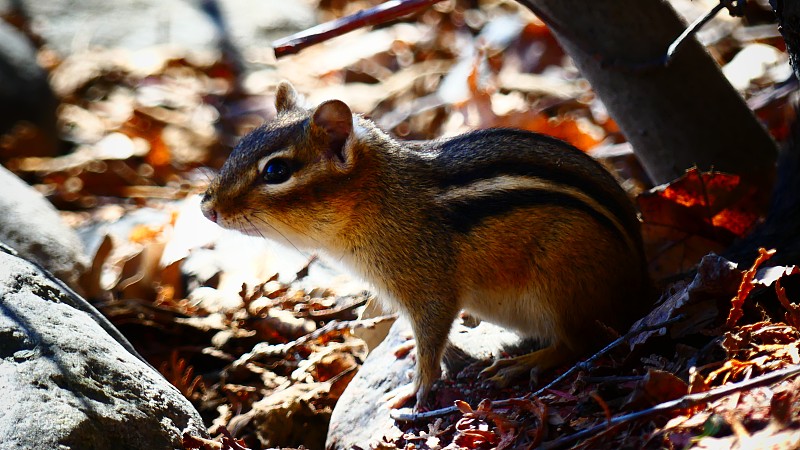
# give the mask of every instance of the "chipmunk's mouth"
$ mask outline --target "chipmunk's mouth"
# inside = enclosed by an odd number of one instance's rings
[[[316,245],[309,245],[309,241],[316,244],[316,240],[312,237],[306,235],[295,227],[286,224],[274,223],[268,215],[262,212],[254,211],[250,214],[243,211],[238,211],[234,213],[227,213],[204,205],[203,210],[204,215],[223,229],[234,231],[250,237],[258,237],[295,248],[299,250],[300,246],[307,249],[320,247]]]
[[[251,220],[244,216],[232,217],[227,217],[223,215],[218,215],[216,223],[222,228],[238,232],[249,236],[258,237],[267,237],[259,227]]]

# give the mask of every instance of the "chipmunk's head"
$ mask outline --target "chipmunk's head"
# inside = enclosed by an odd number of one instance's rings
[[[359,122],[363,120],[353,114],[346,104],[338,100],[326,101],[311,111],[298,106],[298,96],[290,83],[282,82],[278,87],[276,97],[277,117],[242,138],[205,194],[202,203],[202,211],[207,218],[223,227],[237,230],[246,234],[267,237],[306,247],[319,247],[321,239],[328,239],[353,208],[357,200],[359,161],[364,145],[361,138],[367,132]]]

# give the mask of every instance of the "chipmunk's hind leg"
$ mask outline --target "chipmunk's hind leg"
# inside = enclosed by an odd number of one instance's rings
[[[566,346],[556,344],[527,354],[515,357],[497,360],[492,365],[481,372],[481,376],[494,385],[501,388],[506,387],[512,382],[517,379],[530,374],[532,379],[536,378],[539,373],[565,364],[574,361],[578,355]]]

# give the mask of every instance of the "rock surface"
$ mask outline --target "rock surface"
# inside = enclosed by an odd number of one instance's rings
[[[407,343],[411,333],[410,324],[402,318],[395,322],[385,340],[372,351],[335,406],[330,422],[326,444],[326,449],[374,448],[384,437],[400,431],[396,426],[384,397],[393,390],[411,382],[415,366],[413,352],[403,357],[396,356],[395,350]],[[445,373],[454,373],[470,362],[493,357],[503,350],[525,344],[518,336],[509,331],[485,322],[472,329],[457,321],[450,333],[451,348],[445,354]]]
[[[76,232],[64,223],[56,210],[43,196],[6,169],[0,166],[0,212],[0,241],[16,250],[21,257],[38,263],[71,286],[75,286],[80,275],[88,264],[88,259],[84,252],[83,246]]]
[[[75,300],[29,263],[0,251],[0,390],[3,394],[3,410],[0,414],[0,448],[29,449],[158,449],[181,448],[181,435],[184,430],[196,436],[207,436],[201,418],[184,396],[158,373],[120,345],[87,313],[69,306]]]
[[[212,17],[203,8],[213,2],[206,0],[140,0],[133,2],[125,0],[86,0],[78,2],[70,0],[20,0],[22,5],[35,24],[35,31],[44,37],[47,43],[63,55],[82,51],[92,46],[129,48],[134,50],[161,44],[171,44],[195,51],[214,50],[220,39],[220,35]],[[278,0],[218,0],[218,5],[233,43],[243,51],[268,49],[269,42],[277,38],[313,26],[316,19],[313,8],[308,2],[289,2]],[[11,0],[0,0],[0,13],[10,8]]]

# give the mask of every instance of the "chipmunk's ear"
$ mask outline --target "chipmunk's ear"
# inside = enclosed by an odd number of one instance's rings
[[[286,81],[281,81],[277,87],[276,98],[276,109],[279,114],[297,108],[298,98],[298,94],[290,82]]]
[[[312,116],[311,125],[316,132],[324,134],[327,138],[327,152],[338,159],[337,163],[348,165],[352,156],[345,147],[347,139],[353,131],[353,116],[349,107],[341,101],[337,100],[330,100],[319,105],[314,112]]]

